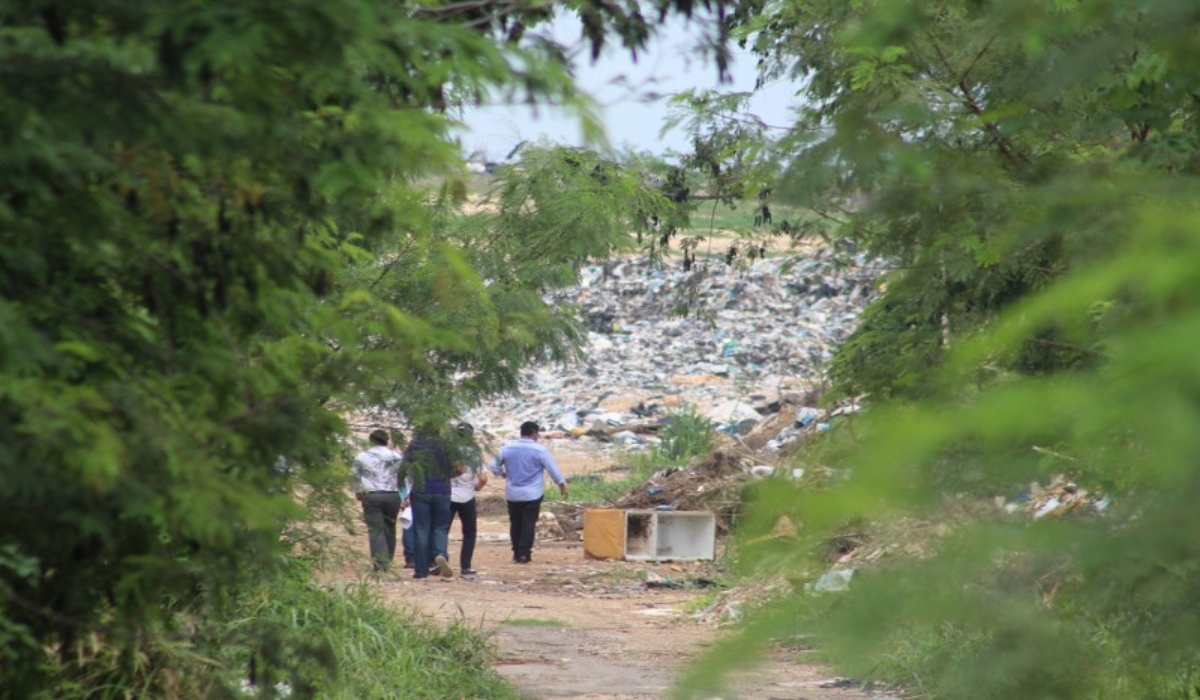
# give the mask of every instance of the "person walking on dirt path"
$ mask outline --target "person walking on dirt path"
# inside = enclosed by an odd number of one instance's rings
[[[462,422],[456,426],[453,446],[456,476],[451,482],[451,522],[457,514],[460,521],[462,532],[462,542],[459,559],[461,573],[465,576],[478,573],[471,567],[477,536],[477,518],[476,493],[484,487],[488,480],[488,472],[483,467],[482,456],[473,436],[474,430],[470,423]]]
[[[352,470],[357,483],[355,497],[360,501],[368,531],[368,546],[374,572],[386,572],[394,556],[396,545],[396,524],[402,502],[399,475],[403,456],[388,447],[389,433],[382,429],[375,429],[368,436],[371,447],[357,455],[352,464]]]
[[[450,496],[454,468],[450,452],[439,438],[436,430],[429,427],[418,427],[411,442],[405,452],[401,468],[401,478],[412,485],[409,498],[412,509],[413,521],[410,528],[413,532],[414,558],[414,579],[424,579],[428,577],[431,567],[444,578],[453,578],[454,572],[447,558],[448,535],[451,521]]]
[[[536,422],[526,421],[520,425],[520,438],[503,446],[491,464],[491,471],[499,477],[506,479],[505,493],[510,524],[510,537],[514,563],[526,564],[531,562],[531,554],[544,491],[544,475],[548,474],[558,487],[563,500],[567,499],[568,491],[565,479],[548,450],[538,442],[540,428]]]

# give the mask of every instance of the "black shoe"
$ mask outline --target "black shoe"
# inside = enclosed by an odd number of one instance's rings
[[[520,556],[514,559],[514,562],[520,564],[527,564],[531,563],[531,556],[527,555],[524,556]]]
[[[472,576],[477,574],[478,572],[472,568],[468,567],[461,568],[461,575],[466,576]]]
[[[414,569],[415,566],[413,561],[405,561],[404,565],[403,566],[404,569]]]

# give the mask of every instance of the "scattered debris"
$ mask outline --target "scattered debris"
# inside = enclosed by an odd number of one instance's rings
[[[1103,512],[1111,503],[1107,497],[1089,494],[1088,490],[1081,488],[1066,476],[1060,474],[1054,476],[1049,484],[1044,487],[1034,481],[1010,500],[1000,495],[995,498],[995,504],[1005,512],[1011,514],[1020,512],[1026,513],[1036,521],[1046,517],[1058,518],[1085,510]]]
[[[835,569],[828,572],[819,577],[815,583],[813,583],[809,589],[813,592],[840,592],[849,590],[851,579],[856,571],[853,567],[843,569]]]
[[[727,532],[741,505],[740,491],[750,477],[743,465],[744,458],[726,450],[717,450],[693,466],[667,470],[658,473],[648,481],[639,485],[614,503],[612,507],[629,510],[652,510],[668,504],[673,510],[694,511],[704,510],[716,514],[718,532]]]
[[[799,529],[788,515],[781,515],[777,520],[775,525],[769,533],[749,540],[747,543],[752,545],[769,540],[778,539],[795,539],[799,537]]]

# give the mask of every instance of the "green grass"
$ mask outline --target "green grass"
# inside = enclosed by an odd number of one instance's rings
[[[757,208],[750,203],[741,203],[735,209],[724,204],[712,202],[700,203],[691,218],[691,225],[684,235],[705,236],[726,232],[758,238],[768,235],[779,233],[780,226],[786,222],[794,227],[800,225],[811,226],[818,217],[810,211],[776,203],[769,204],[772,220],[770,224],[763,224],[756,222]],[[701,246],[700,254],[705,252]]]
[[[588,504],[610,503],[616,501],[637,485],[645,482],[661,467],[648,462],[635,466],[622,466],[619,478],[604,479],[605,474],[596,474],[602,479],[570,479],[570,502]]]
[[[605,474],[590,474],[570,481],[570,501],[578,503],[609,503],[617,500],[634,488],[645,483],[658,471],[670,466],[686,466],[694,457],[707,454],[712,446],[712,424],[692,406],[685,406],[669,416],[669,421],[662,431],[663,442],[651,450],[625,452],[620,456],[618,469],[612,471],[620,474],[619,478],[605,478]]]
[[[566,623],[559,620],[531,618],[516,618],[505,620],[503,624],[514,627],[539,627],[562,628],[569,627]]]
[[[655,451],[668,462],[676,462],[707,454],[712,446],[712,423],[708,418],[702,415],[692,406],[684,406],[669,416],[669,422],[664,432],[664,441]]]
[[[360,582],[321,588],[303,577],[262,588],[240,602],[241,617],[231,623],[218,654],[233,669],[243,669],[253,653],[263,687],[285,681],[299,697],[320,697],[333,700],[373,697],[440,698],[451,697],[517,698],[516,692],[490,667],[495,651],[488,637],[459,622],[444,628],[427,619],[393,609],[382,600],[373,586]]]
[[[692,615],[708,609],[717,599],[721,591],[719,587],[713,587],[698,595],[689,599],[680,605],[680,610],[686,614]]]
[[[765,227],[755,226],[756,209],[749,204],[739,204],[736,208],[732,208],[725,204],[717,202],[702,202],[691,216],[691,232],[701,234],[723,231],[748,232],[761,230],[765,232]],[[773,219],[783,212],[784,208],[777,205],[771,205]]]

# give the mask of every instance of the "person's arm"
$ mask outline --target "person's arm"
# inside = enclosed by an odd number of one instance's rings
[[[475,475],[475,489],[477,492],[483,489],[488,482],[488,471],[480,469]]]
[[[365,468],[361,458],[357,457],[353,461],[351,467],[351,472],[354,479],[354,495],[355,499],[361,502],[364,497],[364,492],[362,487],[361,476]]]
[[[393,450],[394,457],[389,466],[391,471],[394,473],[396,481],[396,491],[402,500],[406,497],[407,491],[405,483],[404,464],[403,453]]]
[[[406,497],[411,487],[411,474],[410,474],[408,454],[402,455],[396,472],[397,484],[397,490],[402,499]]]
[[[504,452],[503,447],[493,460],[490,467],[493,474],[500,478],[506,478],[503,461]]]
[[[568,488],[565,478],[547,449],[542,452],[543,460],[543,466],[545,470],[550,476],[554,483],[558,485],[560,495],[563,500],[567,500],[568,496]]]

